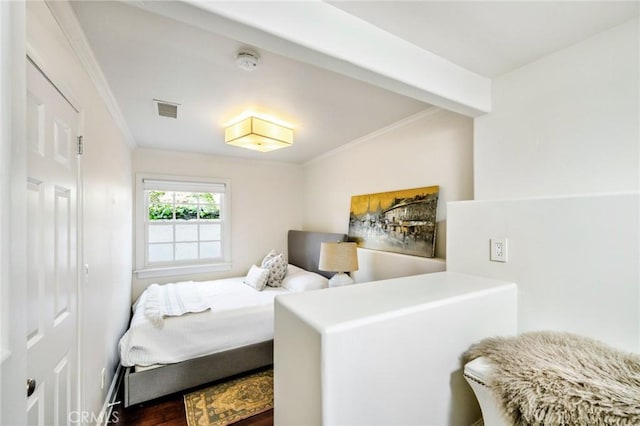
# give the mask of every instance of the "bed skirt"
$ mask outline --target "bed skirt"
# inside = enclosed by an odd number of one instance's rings
[[[127,367],[124,376],[124,406],[126,407],[207,383],[273,364],[273,340],[266,341],[177,363],[136,372],[133,367]]]

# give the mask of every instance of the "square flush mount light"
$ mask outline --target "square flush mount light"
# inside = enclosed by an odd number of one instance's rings
[[[263,152],[267,152],[293,145],[293,130],[287,127],[253,116],[249,116],[225,128],[225,141],[227,144]]]

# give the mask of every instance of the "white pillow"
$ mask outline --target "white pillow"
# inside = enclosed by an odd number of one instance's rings
[[[328,288],[328,279],[321,275],[313,272],[307,271],[294,265],[289,264],[287,268],[287,273],[282,282],[282,287],[293,292],[299,292],[319,289]]]
[[[269,276],[269,269],[259,267],[253,264],[243,282],[258,291],[262,291],[265,287]]]
[[[273,287],[279,287],[287,273],[287,261],[283,255],[274,250],[272,250],[265,256],[260,267],[269,269],[269,276],[267,281],[267,285]]]

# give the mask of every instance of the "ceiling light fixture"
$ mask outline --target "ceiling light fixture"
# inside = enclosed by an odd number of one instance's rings
[[[282,148],[291,146],[293,143],[293,129],[252,115],[251,115],[230,125],[225,128],[225,143],[236,146],[263,152],[267,152]]]

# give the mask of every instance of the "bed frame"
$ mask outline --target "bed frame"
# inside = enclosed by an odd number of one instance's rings
[[[235,375],[271,365],[273,361],[273,339],[258,343],[181,362],[164,366],[136,372],[133,367],[126,367],[124,375],[124,406],[126,407]],[[320,248],[321,242],[347,241],[346,234],[313,232],[290,230],[288,234],[288,262],[307,270],[329,277],[332,273],[318,270]]]

